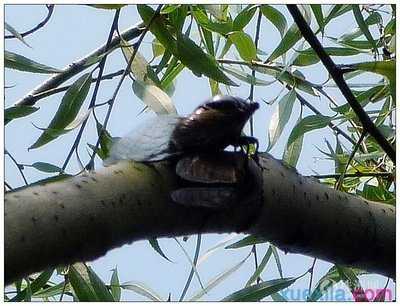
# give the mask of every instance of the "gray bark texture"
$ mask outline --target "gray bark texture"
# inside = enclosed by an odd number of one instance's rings
[[[190,204],[186,205],[178,204],[171,199],[171,194],[178,189],[188,187],[186,183],[175,174],[175,163],[166,161],[148,164],[126,161],[62,181],[38,185],[5,194],[5,281],[7,285],[20,278],[49,267],[96,259],[105,254],[108,250],[138,240],[156,237],[170,237],[200,233],[218,233],[241,232],[257,235],[270,241],[286,252],[305,254],[339,264],[356,267],[395,278],[395,208],[331,189],[313,179],[304,177],[267,154],[261,153],[259,157],[259,166],[250,160],[247,178],[236,186],[237,194],[233,201],[219,209]]]

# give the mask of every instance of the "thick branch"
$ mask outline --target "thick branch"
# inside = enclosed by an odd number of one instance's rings
[[[170,237],[200,233],[224,233],[238,231],[260,235],[273,242],[285,251],[306,254],[333,262],[358,267],[392,277],[395,275],[395,209],[391,206],[369,201],[328,188],[312,179],[303,177],[266,154],[260,154],[260,162],[264,170],[251,163],[251,190],[243,194],[242,199],[220,209],[177,204],[171,200],[171,192],[183,187],[182,179],[176,177],[174,164],[163,162],[148,165],[130,162],[121,162],[101,170],[62,181],[27,188],[5,194],[5,279],[7,283],[47,267],[95,259],[111,249],[133,241],[154,237]]]
[[[26,105],[34,105],[37,101],[36,95],[42,92],[48,91],[58,87],[60,85],[69,79],[73,77],[84,70],[88,67],[88,61],[102,55],[106,50],[106,43],[100,47],[94,50],[90,53],[82,58],[72,63],[66,67],[59,73],[55,74],[38,86],[15,103],[15,106]],[[135,26],[128,29],[121,33],[122,38],[128,41],[133,39],[137,37],[142,33],[143,29],[142,24],[140,24]],[[110,50],[118,46],[121,40],[119,36],[115,36],[111,41],[108,47],[109,51]]]
[[[395,150],[371,120],[360,104],[358,102],[345,81],[343,77],[343,73],[340,68],[337,67],[330,57],[325,51],[323,47],[301,14],[296,5],[290,4],[292,5],[287,5],[288,9],[302,34],[307,41],[321,60],[325,67],[355,113],[358,117],[365,131],[369,133],[373,137],[394,163],[396,162]]]

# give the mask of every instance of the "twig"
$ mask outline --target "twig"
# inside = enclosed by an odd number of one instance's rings
[[[22,170],[23,168],[23,166],[18,163],[14,157],[10,154],[8,150],[5,150],[5,154],[7,154],[11,159],[18,169],[24,181],[25,185],[29,185],[28,184],[27,180]]]
[[[259,9],[257,21],[255,37],[255,41],[254,42],[256,49],[258,48],[259,37],[260,33],[261,20],[262,14],[260,7]],[[254,84],[253,82],[250,86],[250,90],[249,97],[250,103],[252,103],[254,96]],[[253,116],[251,116],[250,119],[250,135],[253,136],[254,132],[254,127]],[[255,79],[255,76],[256,72],[253,68],[252,70],[252,78]]]
[[[35,95],[31,98],[34,103],[38,102],[37,101],[55,94],[65,91],[69,89],[71,85],[66,85],[66,86],[55,88]],[[107,74],[102,76],[100,80],[110,80],[117,76],[121,75],[124,71],[125,70],[120,70],[113,73]],[[98,78],[92,78],[92,82],[97,82]]]
[[[46,5],[47,11],[48,9],[47,15],[43,21],[42,21],[33,28],[23,33],[20,33],[21,36],[24,37],[35,32],[44,26],[50,19],[54,10],[54,6],[53,4],[51,5]],[[7,39],[12,39],[17,38],[13,35],[5,35],[4,38]]]
[[[125,70],[120,79],[110,101],[110,105],[107,111],[105,119],[97,141],[90,160],[86,167],[94,163],[94,159],[96,155],[97,150],[100,144],[100,140],[107,126],[115,100],[125,78],[129,74],[132,63],[144,38],[150,27],[150,26],[155,18],[160,12],[163,5],[161,3],[157,8],[154,14],[150,20],[149,23],[142,32],[137,42],[137,46],[134,50],[127,65]]]
[[[105,53],[106,45],[104,44],[87,55],[80,59],[72,63],[66,67],[59,73],[52,76],[45,81],[23,97],[15,103],[15,106],[26,105],[30,106],[35,104],[35,101],[31,101],[32,97],[33,96],[39,93],[53,89],[57,87],[66,81],[84,70],[88,67],[87,63],[90,58],[94,58],[100,56]],[[139,36],[143,32],[142,24],[139,24],[130,28],[121,33],[124,40],[131,40]],[[109,48],[110,50],[116,47],[120,44],[120,37],[113,37],[110,43]]]
[[[88,109],[94,106],[96,100],[99,87],[104,69],[105,64],[107,57],[107,53],[101,60],[98,67],[99,69],[98,77],[95,86],[91,100],[89,104]],[[88,118],[86,118],[81,125],[78,133],[72,146],[62,167],[63,172],[67,166],[70,159],[73,153],[73,151],[77,149],[85,127],[87,122]],[[114,31],[117,27],[120,13],[120,9],[117,9],[115,13],[112,25],[109,34],[105,47],[105,53],[109,50]]]
[[[310,277],[308,291],[308,298],[310,298],[312,285],[314,270],[314,269],[316,262],[317,258],[314,258],[312,264],[312,265],[309,270],[308,272],[310,273]]]
[[[349,173],[345,174],[344,175],[345,178],[364,177],[392,177],[393,175],[392,173],[388,172],[357,172],[353,173]],[[326,174],[324,175],[313,175],[309,177],[311,177],[319,179],[323,179],[332,178],[339,179],[342,174]]]
[[[343,72],[335,64],[326,52],[317,38],[303,17],[296,5],[290,3],[287,7],[303,36],[314,50],[326,68],[351,107],[359,119],[365,131],[371,135],[388,155],[394,164],[396,163],[396,159],[395,150],[373,123],[362,107],[358,102],[343,78]]]
[[[357,143],[354,147],[353,150],[350,155],[347,162],[342,174],[341,175],[338,180],[335,187],[336,190],[341,190],[342,185],[344,177],[350,164],[353,159],[363,140],[367,133],[364,129]]]
[[[262,13],[260,7],[258,9],[258,15],[256,27],[255,38],[254,43],[257,51],[258,46],[260,31]],[[257,248],[256,244],[254,244],[252,250],[253,250],[254,258],[255,270],[258,270]],[[254,89],[255,87],[253,82],[250,86],[250,90],[249,97],[250,103],[253,103],[254,95]],[[254,125],[253,114],[250,118],[250,135],[254,137]],[[252,78],[255,79],[256,72],[255,69],[252,69]],[[257,279],[257,285],[260,281],[260,279],[258,276]]]

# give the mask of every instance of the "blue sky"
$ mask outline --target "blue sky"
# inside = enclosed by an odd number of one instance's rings
[[[5,40],[5,49],[17,53],[44,64],[58,68],[62,68],[85,55],[106,41],[114,12],[75,5],[57,5],[50,21],[44,28],[25,39],[33,48],[27,47],[15,40]],[[178,299],[191,268],[182,251],[173,239],[162,238],[160,242],[161,247],[174,263],[167,262],[152,249],[147,241],[141,241],[112,250],[105,256],[91,263],[97,273],[105,280],[110,281],[111,271],[117,265],[121,282],[136,281],[144,283],[166,299],[170,292],[173,300]],[[46,127],[58,107],[63,94],[58,94],[39,102],[40,110],[29,117],[11,122],[5,130],[5,147],[20,163],[29,164],[40,160],[61,166],[75,138],[76,130],[39,149],[26,151],[39,135],[40,131],[32,126]],[[113,136],[122,136],[147,117],[154,114],[148,113],[138,116],[144,104],[132,93],[130,81],[126,79],[119,93],[108,128]],[[317,148],[326,149],[324,138],[335,146],[335,137],[327,128],[306,135],[298,169],[301,174],[309,175],[316,171],[321,174],[334,172],[333,162],[323,159]],[[172,98],[179,114],[187,114],[211,95],[207,79],[195,76],[186,68],[175,84],[176,89]],[[7,69],[5,73],[5,86],[16,85],[5,91],[5,107],[10,106],[23,95],[45,80],[49,76],[15,71]],[[255,115],[255,135],[260,140],[261,150],[266,149],[268,124],[276,105],[269,106],[260,101],[273,99],[280,90],[280,86],[275,84],[267,87],[255,87],[255,100],[261,103],[261,108]],[[204,284],[219,273],[233,266],[246,256],[250,248],[238,250],[219,250],[198,268]],[[5,5],[5,20],[19,31],[23,31],[38,23],[46,13],[44,6],[36,5]],[[238,289],[242,288],[254,270],[253,258],[249,258],[241,268],[207,295],[203,300],[217,300]],[[301,275],[311,266],[312,258],[295,254],[280,253],[285,277]],[[280,40],[279,33],[263,18],[260,40],[260,49],[268,53],[274,49]],[[339,36],[355,27],[352,15],[348,14],[332,22],[326,35]],[[122,30],[140,21],[135,6],[130,6],[122,9],[119,27]],[[94,121],[90,120],[80,147],[81,158],[88,159],[86,144],[97,141]],[[302,70],[310,81],[320,84],[326,80],[327,74],[319,64]],[[5,158],[5,174],[7,182],[15,188],[24,184],[12,163]],[[125,62],[120,51],[116,51],[108,57],[105,74],[124,68]],[[102,103],[109,99],[119,79],[115,79],[102,84],[97,102]],[[286,128],[277,144],[270,153],[280,159],[291,128]],[[229,235],[215,235],[203,236],[202,253]],[[372,288],[380,288],[384,286],[386,278],[378,276],[362,277],[364,282]],[[331,114],[327,101],[304,94],[318,109],[327,114]],[[314,283],[330,268],[331,264],[318,260],[315,271]],[[280,277],[272,260],[262,275],[265,280]],[[147,35],[139,51],[150,60],[152,35]],[[47,176],[27,167],[25,173],[30,183]],[[238,88],[232,88],[233,95],[248,97],[249,85],[244,84]],[[194,251],[196,237],[192,236],[187,242],[181,242],[192,257]],[[304,277],[291,288],[302,290],[308,287],[309,277]],[[136,294],[124,290],[123,299],[128,300],[144,300]],[[189,297],[200,288],[198,281],[194,279],[186,297]],[[73,173],[79,171],[78,164],[74,156],[67,171]],[[289,125],[293,126],[297,119],[299,107],[296,103]],[[247,26],[246,32],[254,37],[255,16],[252,23]],[[259,262],[267,249],[264,245],[257,248]],[[334,88],[330,93],[343,105],[343,100]],[[365,76],[362,82],[372,82],[376,80]],[[288,16],[286,8],[279,6],[280,11]],[[356,58],[349,57],[345,60],[352,63]],[[104,111],[99,110],[99,116],[104,116]],[[234,58],[230,52],[226,58]],[[97,168],[102,166],[97,160]],[[305,114],[311,113],[305,109]],[[243,235],[238,235],[235,241]]]

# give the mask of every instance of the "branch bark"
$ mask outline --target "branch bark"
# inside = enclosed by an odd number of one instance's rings
[[[299,175],[294,169],[288,168],[267,154],[263,153],[259,157],[260,168],[251,161],[249,170],[251,175],[250,191],[244,192],[239,200],[222,209],[177,204],[171,200],[171,192],[186,185],[175,175],[175,164],[166,161],[150,164],[123,161],[115,165],[62,181],[27,188],[5,194],[5,280],[7,284],[29,274],[49,267],[94,259],[105,254],[110,249],[138,240],[154,237],[170,237],[200,233],[224,233],[238,231],[262,236],[287,252],[300,253],[337,263],[361,268],[391,277],[395,277],[395,207],[370,201],[331,189],[310,178]]]

